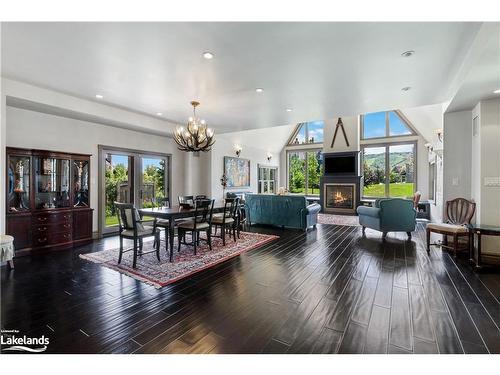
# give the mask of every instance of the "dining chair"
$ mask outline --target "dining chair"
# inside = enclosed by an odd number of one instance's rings
[[[180,222],[177,227],[178,229],[178,250],[180,252],[181,242],[187,245],[193,245],[195,256],[197,253],[197,247],[200,242],[200,233],[205,231],[207,238],[205,239],[207,242],[211,251],[212,249],[211,237],[213,208],[215,200],[211,199],[200,199],[195,201],[195,207],[194,218],[193,220]],[[186,232],[191,232],[192,243],[188,244],[186,241]]]
[[[470,249],[470,243],[469,226],[474,215],[477,204],[464,198],[457,198],[446,202],[445,209],[445,218],[443,223],[428,223],[426,227],[427,252],[430,252],[430,236],[432,232],[444,235],[443,236],[443,243],[439,245],[445,248],[451,248],[454,252],[454,256],[456,256],[459,249],[459,245],[458,241],[460,237],[467,237],[467,247],[464,249]],[[453,246],[448,246],[448,236],[452,236],[453,240]]]
[[[165,243],[168,244],[169,228],[169,221],[170,220],[166,219],[155,218],[154,222],[153,224],[154,228],[158,228],[163,229],[165,239]],[[156,198],[154,206],[157,208],[164,208],[162,207],[169,208],[170,206],[170,202],[168,197],[163,197],[159,198]],[[167,251],[168,253],[168,245],[166,245]],[[161,234],[159,237],[161,241]]]
[[[178,201],[179,205],[183,205],[186,204],[193,205],[194,203],[194,196],[192,195],[188,195],[184,196],[178,196]]]
[[[212,224],[214,228],[214,232],[213,237],[216,237],[217,229],[219,226],[221,229],[221,233],[220,237],[223,241],[223,246],[226,246],[225,236],[228,229],[230,230],[230,234],[232,233],[234,242],[236,242],[236,236],[238,220],[239,198],[225,198],[224,210],[222,213],[213,215]]]
[[[152,226],[142,224],[149,221],[143,221],[138,211],[133,204],[126,203],[114,202],[118,218],[120,247],[119,252],[118,264],[121,263],[123,253],[133,251],[133,263],[132,267],[136,269],[137,258],[138,254],[142,256],[143,255],[155,252],[159,262],[160,260],[160,245],[159,230]],[[154,244],[155,250],[143,253],[143,239],[148,237],[154,237]],[[129,249],[124,250],[123,245],[123,239],[133,240],[133,247]]]

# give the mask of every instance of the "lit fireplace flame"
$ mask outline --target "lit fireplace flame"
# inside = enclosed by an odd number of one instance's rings
[[[337,203],[343,203],[348,199],[342,195],[341,191],[336,191],[334,195],[334,202]]]

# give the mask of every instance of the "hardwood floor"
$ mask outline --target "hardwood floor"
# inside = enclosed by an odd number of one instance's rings
[[[424,227],[420,224],[411,242],[406,241],[406,234],[390,234],[384,243],[379,233],[368,230],[365,238],[358,227],[319,225],[316,231],[302,232],[253,227],[254,231],[279,234],[280,239],[159,290],[111,270],[79,259],[78,254],[118,246],[117,237],[107,238],[76,250],[16,259],[16,270],[11,272],[1,267],[1,294],[2,329],[14,329],[33,337],[43,334],[51,340],[47,352],[61,353],[500,353],[500,272],[491,270],[477,275],[463,259],[457,259],[435,247],[430,256],[424,251]]]

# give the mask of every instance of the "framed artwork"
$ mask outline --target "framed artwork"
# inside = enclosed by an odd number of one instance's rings
[[[244,187],[250,187],[250,160],[235,157],[225,156],[224,159],[224,173],[227,179],[227,188]]]

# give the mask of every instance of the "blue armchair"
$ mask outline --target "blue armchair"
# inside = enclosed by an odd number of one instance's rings
[[[405,199],[394,198],[384,199],[376,200],[373,207],[359,206],[357,210],[360,225],[362,225],[364,233],[366,227],[383,232],[383,238],[385,238],[388,232],[406,232],[409,240],[411,237],[411,232],[415,230],[417,213],[414,207],[413,201]]]

